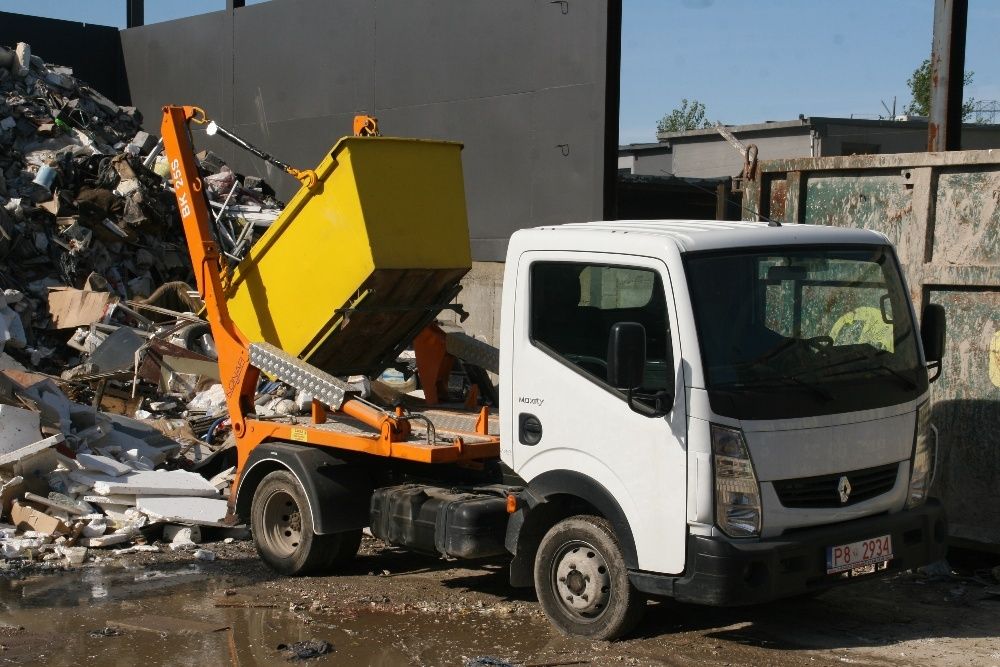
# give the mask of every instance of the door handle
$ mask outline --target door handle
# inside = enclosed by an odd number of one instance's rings
[[[538,444],[542,437],[542,425],[539,419],[534,415],[527,413],[519,413],[519,419],[518,438],[520,443],[525,445],[532,446]]]

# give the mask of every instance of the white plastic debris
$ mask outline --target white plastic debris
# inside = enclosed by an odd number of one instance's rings
[[[195,395],[193,399],[185,406],[190,410],[204,412],[208,415],[213,415],[221,412],[226,409],[226,397],[222,384],[215,384],[207,389]]]
[[[108,522],[106,517],[102,516],[98,516],[90,520],[87,525],[82,528],[81,535],[88,538],[97,537],[104,535],[108,527]]]
[[[38,550],[47,542],[42,538],[14,538],[0,541],[0,551],[5,559],[23,557],[30,550]]]
[[[197,526],[187,526],[172,524],[164,527],[163,536],[163,540],[173,543],[182,544],[190,543],[192,545],[198,544],[202,541],[200,528]]]

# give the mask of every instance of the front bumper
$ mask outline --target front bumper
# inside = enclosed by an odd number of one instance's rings
[[[639,590],[649,594],[673,597],[680,601],[719,606],[746,605],[823,590],[836,585],[869,578],[874,574],[857,579],[837,574],[826,575],[826,547],[855,542],[887,534],[892,536],[894,555],[887,568],[876,574],[886,574],[919,567],[942,559],[945,555],[947,530],[941,504],[933,499],[921,507],[832,525],[799,530],[774,538],[758,540],[730,540],[725,538],[690,535],[687,542],[686,570],[684,576],[674,577],[643,572],[630,572],[630,580]]]

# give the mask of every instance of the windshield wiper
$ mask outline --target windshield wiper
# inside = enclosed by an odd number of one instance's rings
[[[790,381],[800,386],[809,390],[826,401],[832,401],[834,397],[829,391],[814,383],[806,381],[794,375],[790,375],[788,376],[783,376],[779,379]]]
[[[827,377],[837,377],[857,373],[870,372],[868,371],[879,372],[889,375],[898,381],[905,389],[909,390],[916,389],[918,385],[911,379],[899,372],[884,364],[878,364],[878,365],[859,368],[828,375]]]
[[[729,388],[743,390],[749,390],[766,387],[795,385],[806,389],[825,401],[831,401],[834,397],[830,392],[815,383],[804,380],[800,377],[788,375],[777,375],[747,382],[739,381],[733,381],[721,383],[713,383],[712,388],[717,389]]]

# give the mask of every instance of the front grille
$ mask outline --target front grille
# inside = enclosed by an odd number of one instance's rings
[[[894,463],[866,469],[813,477],[773,481],[773,486],[782,505],[789,508],[835,508],[848,506],[874,498],[891,490],[896,481],[899,464]],[[851,489],[847,502],[841,502],[839,487],[841,477],[847,476]]]

